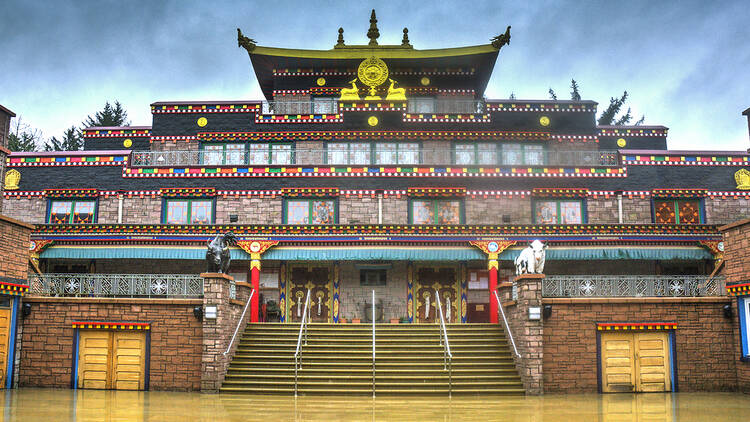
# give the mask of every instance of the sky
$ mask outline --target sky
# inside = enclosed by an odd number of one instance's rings
[[[569,99],[571,77],[578,81],[583,99],[598,101],[600,112],[612,98],[627,90],[635,120],[645,114],[645,124],[669,126],[669,149],[746,150],[749,146],[747,119],[740,113],[750,106],[750,1],[661,0],[603,1],[396,1],[134,1],[46,1],[3,0],[0,32],[0,104],[14,111],[24,123],[42,131],[44,139],[58,135],[102,108],[106,101],[121,101],[133,125],[151,125],[150,102],[184,100],[263,100],[246,52],[236,46],[236,27],[263,46],[328,50],[336,43],[337,29],[342,26],[347,44],[366,44],[370,10],[376,8],[381,44],[400,44],[403,27],[408,27],[411,44],[418,49],[453,47],[484,44],[511,24],[512,42],[501,50],[485,96],[491,99],[505,99],[513,92],[518,99],[548,99],[548,89],[555,89],[559,99]]]

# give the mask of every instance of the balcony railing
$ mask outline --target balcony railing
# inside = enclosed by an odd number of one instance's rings
[[[29,278],[30,294],[38,296],[110,297],[139,297],[156,298],[179,297],[203,297],[203,280],[199,275],[176,274],[87,274],[49,273],[47,274],[34,274]]]
[[[618,152],[611,150],[573,151],[541,151],[523,155],[516,151],[481,152],[478,156],[465,158],[459,155],[451,148],[422,148],[418,150],[398,149],[372,149],[344,152],[321,149],[295,148],[296,149],[249,151],[245,149],[221,151],[195,150],[187,151],[136,151],[132,153],[131,165],[135,167],[208,166],[235,166],[239,165],[260,166],[287,166],[291,165],[308,166],[333,165],[376,166],[409,166],[413,165],[499,167],[570,166],[597,167],[611,167],[619,165]]]
[[[441,99],[429,98],[420,98],[411,98],[407,100],[407,113],[461,113],[465,114],[476,113],[484,113],[485,107],[484,101],[478,100]],[[262,114],[330,114],[339,112],[339,103],[337,98],[317,98],[311,101],[271,101],[262,103]],[[373,103],[363,99],[361,102],[366,102]]]
[[[701,275],[561,275],[548,276],[543,280],[542,293],[543,297],[686,297],[709,296],[725,296],[725,281],[723,277],[718,276],[711,278]]]

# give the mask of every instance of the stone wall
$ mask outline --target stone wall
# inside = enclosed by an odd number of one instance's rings
[[[383,199],[383,224],[404,224],[408,223],[408,209],[409,203],[406,197],[398,198],[393,196]]]
[[[724,317],[722,307],[731,301],[725,297],[702,297],[693,298],[545,298],[542,303],[552,305],[552,315],[544,321],[543,356],[544,391],[555,393],[587,393],[598,392],[597,378],[600,370],[597,364],[597,322],[648,322],[653,321],[678,322],[678,327],[675,332],[675,342],[678,389],[683,392],[698,391],[732,391],[737,389],[736,354],[728,354],[728,350],[734,350],[734,335],[736,331],[731,320]]]
[[[406,282],[407,262],[394,261],[391,268],[387,269],[386,286],[360,286],[360,271],[353,262],[341,262],[340,267],[340,316],[350,321],[353,317],[365,320],[364,311],[364,303],[371,302],[372,289],[376,292],[376,302],[383,304],[383,321],[387,322],[394,318],[407,317],[406,300],[407,280]]]
[[[510,224],[531,224],[532,218],[532,206],[530,197],[508,197],[494,198],[496,197],[484,198],[479,197],[475,198],[466,198],[465,202],[466,220],[466,224],[491,224],[495,225]],[[504,215],[509,216],[509,221],[502,220]]]
[[[10,282],[16,284],[27,284],[28,275],[30,235],[34,227],[13,219],[0,215],[0,245],[0,281]]]
[[[31,315],[22,320],[23,331],[18,349],[20,354],[19,387],[70,388],[72,381],[73,353],[75,330],[72,326],[72,321],[126,321],[151,322],[149,384],[151,390],[175,390],[192,391],[200,389],[201,369],[202,326],[193,314],[193,307],[202,305],[202,299],[140,299],[84,298],[50,298],[26,297],[23,301],[32,305]]]
[[[378,224],[378,198],[373,198],[369,196],[347,198],[342,196],[338,199],[339,207],[339,224]],[[387,213],[387,209],[383,207],[383,214]]]
[[[200,143],[196,140],[170,140],[166,141],[151,141],[151,151],[196,151],[200,149]]]
[[[46,217],[46,199],[39,197],[29,197],[27,198],[5,198],[3,201],[3,206],[2,210],[4,215],[15,219],[21,221],[32,224],[44,224]]]
[[[589,198],[586,200],[587,212],[587,218],[589,223],[604,224],[617,224],[619,219],[618,210],[618,200],[616,196],[610,196],[609,198],[601,197],[593,198]]]
[[[280,224],[282,221],[282,198],[273,198],[245,197],[241,198],[227,197],[218,197],[216,203],[216,209],[215,220],[216,224]],[[230,215],[237,215],[238,219],[237,222],[230,222]]]
[[[750,217],[750,199],[746,198],[723,198],[715,197],[713,198],[706,198],[704,202],[705,206],[705,220],[707,224],[726,224]]]
[[[650,199],[646,198],[632,197],[634,198],[623,197],[623,223],[628,224],[651,224],[653,221],[651,209],[651,203]],[[590,222],[594,222],[592,219]]]

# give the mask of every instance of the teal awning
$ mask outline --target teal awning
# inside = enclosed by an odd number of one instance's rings
[[[470,247],[389,247],[385,246],[369,247],[344,246],[340,247],[294,247],[284,246],[270,249],[263,255],[263,259],[272,260],[305,261],[404,261],[453,261],[486,260],[486,255],[476,248]],[[590,247],[550,247],[547,251],[547,260],[705,260],[714,258],[709,251],[701,247],[643,247],[631,246],[598,248]],[[205,259],[205,247],[174,247],[86,246],[61,245],[49,247],[41,253],[40,257],[47,259],[148,259],[201,260]],[[513,248],[505,251],[498,257],[502,260],[514,260],[520,252],[521,248]],[[232,248],[231,257],[235,260],[250,260],[249,254],[238,248]]]

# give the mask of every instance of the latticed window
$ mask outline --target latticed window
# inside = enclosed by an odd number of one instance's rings
[[[460,200],[451,199],[429,200],[415,199],[411,201],[410,216],[411,224],[436,224],[440,225],[457,224],[462,224],[462,213],[463,202]]]
[[[284,224],[299,224],[304,225],[311,224],[316,225],[335,224],[337,216],[336,207],[336,201],[332,199],[291,199],[285,201]]]
[[[50,211],[48,217],[48,223],[53,224],[89,224],[94,223],[96,211],[96,201],[88,199],[86,200],[53,200],[50,204]]]
[[[293,150],[291,144],[278,144],[256,143],[250,143],[248,146],[248,165],[287,165],[293,163]]]
[[[167,224],[213,224],[213,201],[209,199],[166,199],[165,212],[163,218],[163,222]]]
[[[654,222],[658,224],[702,224],[702,214],[699,200],[654,200]]]
[[[506,143],[502,145],[502,164],[507,165],[541,165],[545,164],[545,150],[543,145],[529,145],[513,143]]]
[[[454,164],[461,165],[497,165],[497,144],[493,143],[458,143],[454,145]]]
[[[208,144],[203,146],[203,163],[206,165],[240,165],[245,163],[245,145],[240,143],[241,144]]]
[[[583,223],[583,204],[581,200],[552,200],[543,199],[534,201],[534,216],[535,224],[579,224]]]

